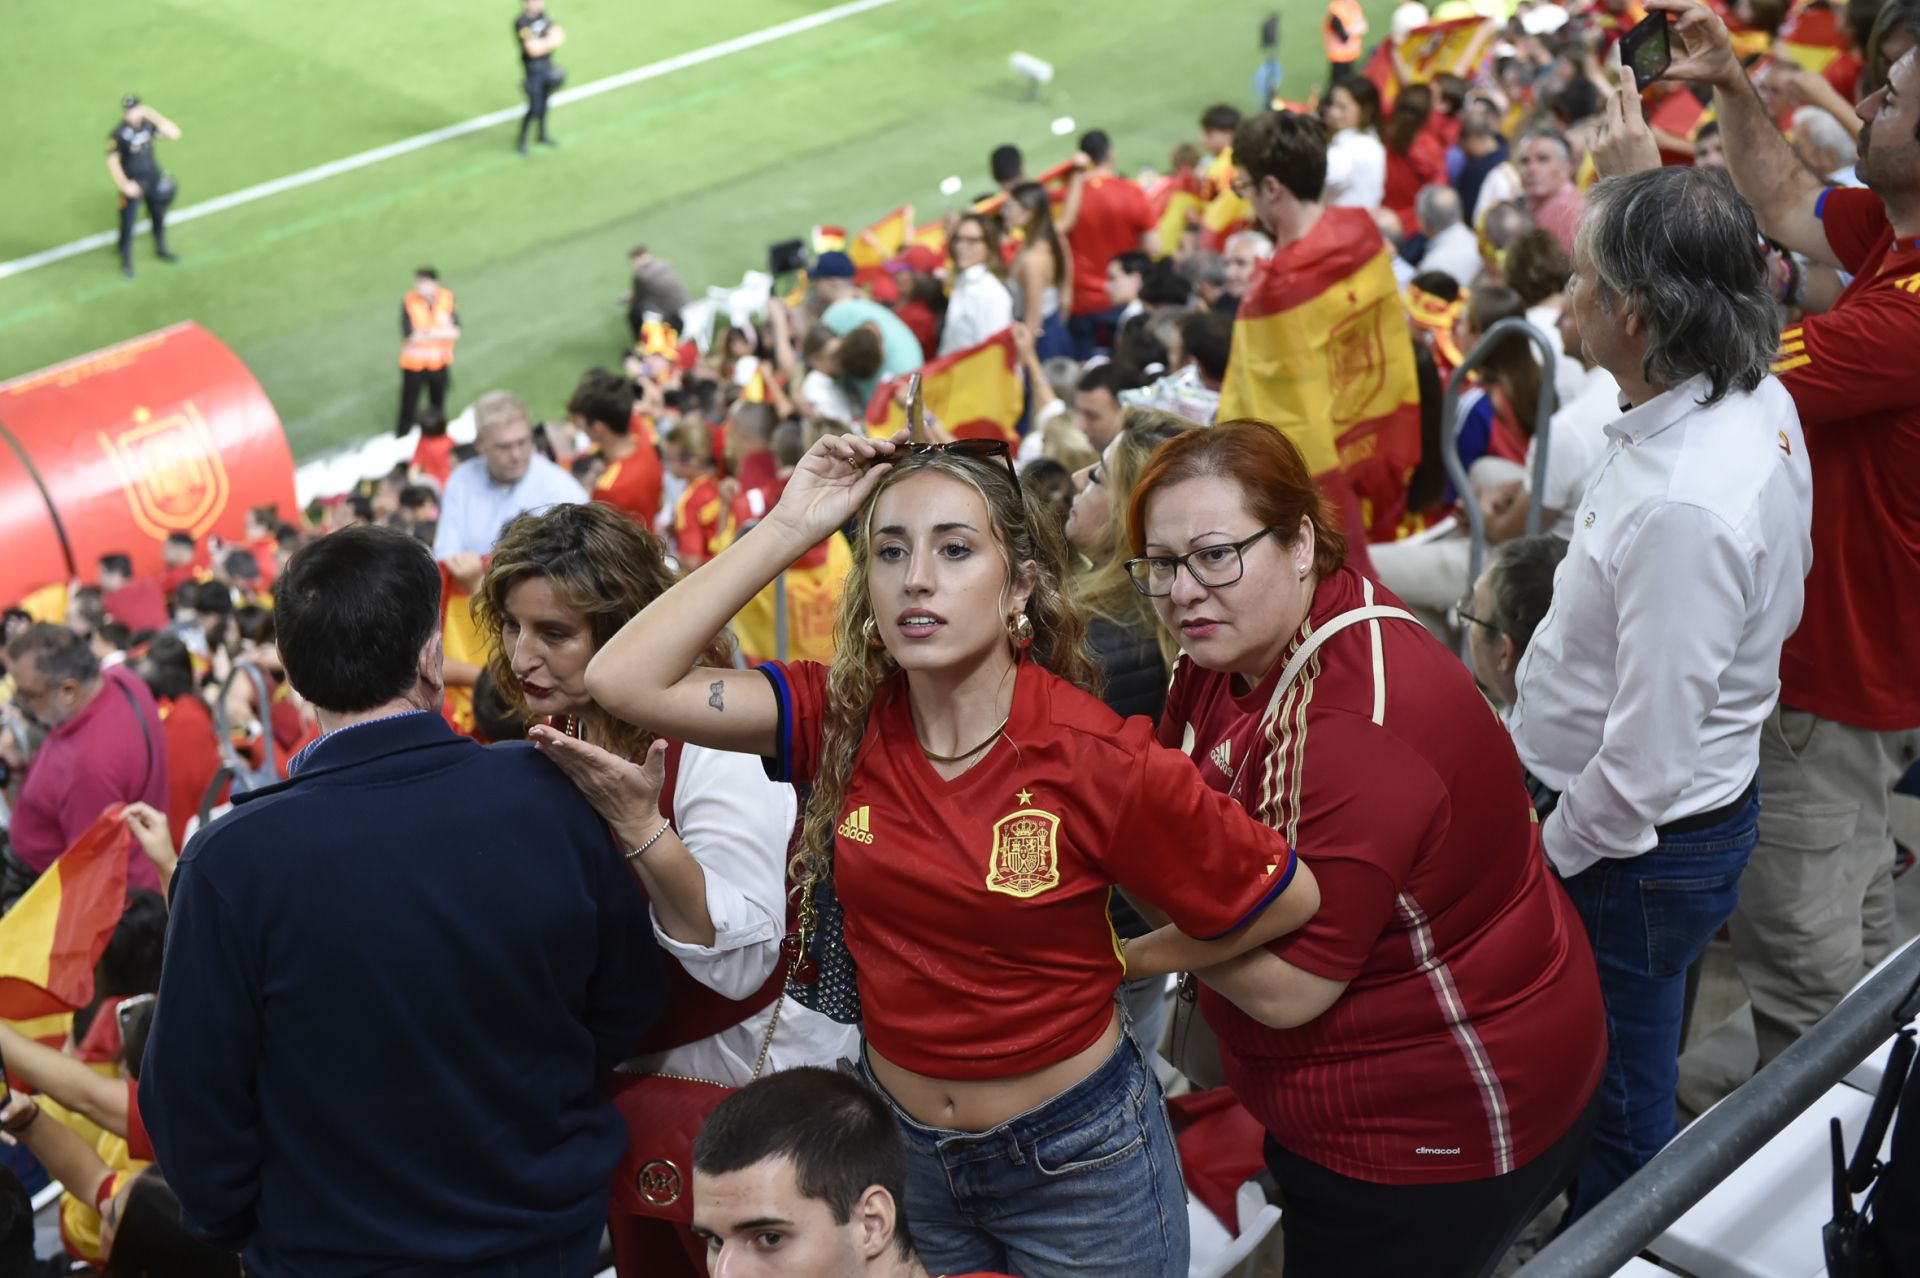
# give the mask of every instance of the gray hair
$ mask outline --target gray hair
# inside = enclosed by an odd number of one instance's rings
[[[483,441],[490,430],[495,427],[515,422],[531,425],[531,415],[524,402],[513,392],[505,390],[495,390],[484,394],[475,402],[476,438]]]
[[[1496,249],[1508,248],[1532,227],[1532,219],[1521,205],[1512,201],[1503,201],[1484,211],[1482,215],[1482,227],[1489,243]]]
[[[1552,142],[1561,152],[1570,165],[1575,161],[1572,144],[1565,134],[1550,128],[1541,127],[1527,131],[1521,138],[1515,149],[1515,153],[1528,142],[1536,140],[1544,140]]]
[[[1641,373],[1649,383],[1671,387],[1699,374],[1710,378],[1710,391],[1702,403],[1715,403],[1734,388],[1750,392],[1766,377],[1777,348],[1778,320],[1768,285],[1768,272],[1754,212],[1723,171],[1675,166],[1604,179],[1593,187],[1577,240],[1597,279],[1599,307],[1612,312],[1617,298],[1643,324],[1647,345]]]
[[[1224,258],[1218,253],[1203,250],[1190,255],[1180,267],[1180,274],[1193,286],[1209,285],[1215,287],[1224,287],[1228,281]]]
[[[1258,257],[1268,257],[1273,251],[1273,241],[1262,232],[1250,229],[1238,232],[1228,238],[1223,245],[1224,250],[1230,254],[1238,246],[1244,244],[1252,244]]]
[[[1792,127],[1796,140],[1802,140],[1826,161],[1817,175],[1824,179],[1834,170],[1845,166],[1855,151],[1855,141],[1845,127],[1833,114],[1819,107],[1803,106],[1795,110],[1792,119]]]
[[[42,677],[51,685],[70,680],[83,684],[89,683],[101,675],[101,664],[88,641],[67,626],[40,622],[18,635],[7,645],[6,652],[9,662],[16,664],[29,655],[35,656]]]
[[[1461,222],[1462,212],[1459,195],[1452,187],[1442,184],[1426,186],[1419,192],[1416,202],[1416,218],[1421,226],[1435,232],[1451,228]]]
[[[1490,616],[1483,619],[1500,633],[1511,638],[1523,653],[1551,604],[1555,572],[1567,552],[1569,542],[1551,533],[1512,539],[1496,546],[1489,565]]]

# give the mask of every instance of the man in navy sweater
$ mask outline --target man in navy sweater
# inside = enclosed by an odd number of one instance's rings
[[[195,836],[178,863],[160,994],[138,1100],[162,1168],[194,1227],[240,1252],[254,1278],[361,1278],[366,1275],[571,1278],[591,1272],[626,1131],[596,1082],[634,1046],[665,1004],[665,983],[644,900],[603,823],[557,768],[522,744],[486,748],[454,733],[437,713],[443,690],[437,571],[425,547],[402,534],[360,526],[309,543],[292,558],[275,587],[277,640],[292,685],[318,708],[323,736],[294,760],[290,780],[240,796],[236,809]]]

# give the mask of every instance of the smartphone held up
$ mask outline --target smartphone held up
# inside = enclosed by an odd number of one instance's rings
[[[1649,15],[1621,37],[1618,46],[1622,64],[1633,70],[1637,89],[1643,91],[1669,69],[1672,62],[1670,15],[1663,10]]]

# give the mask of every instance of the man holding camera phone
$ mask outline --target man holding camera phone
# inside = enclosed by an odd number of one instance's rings
[[[1676,57],[1665,76],[1711,86],[1731,175],[1769,238],[1812,260],[1841,268],[1855,277],[1830,312],[1807,316],[1783,332],[1774,371],[1792,395],[1806,434],[1814,483],[1814,555],[1802,622],[1782,654],[1780,703],[1762,729],[1759,843],[1743,877],[1732,929],[1736,958],[1751,996],[1762,1065],[1834,1007],[1864,971],[1890,953],[1894,912],[1889,797],[1893,785],[1920,751],[1920,692],[1904,660],[1920,618],[1920,513],[1910,499],[1911,476],[1920,472],[1920,395],[1909,369],[1920,325],[1920,30],[1897,22],[1878,43],[1887,81],[1857,105],[1860,191],[1831,187],[1799,161],[1739,64],[1722,20],[1694,0],[1649,0],[1649,10],[1671,14]],[[1615,171],[1658,164],[1629,75],[1607,106],[1597,155]]]

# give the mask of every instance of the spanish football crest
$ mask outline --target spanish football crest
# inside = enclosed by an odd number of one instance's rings
[[[1058,864],[1058,832],[1061,819],[1056,815],[1031,806],[1023,806],[996,822],[986,885],[990,890],[1021,898],[1030,898],[1058,886],[1060,880]],[[1031,803],[1031,793],[1022,789],[1017,797],[1023,805]]]

